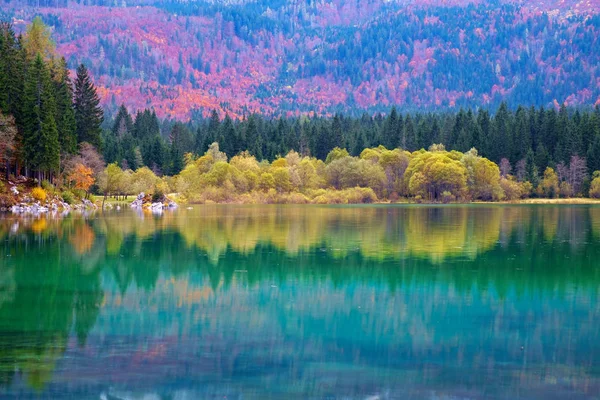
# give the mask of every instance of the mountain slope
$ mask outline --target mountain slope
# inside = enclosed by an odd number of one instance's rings
[[[73,69],[80,61],[87,64],[96,80],[105,106],[114,110],[122,101],[133,109],[154,107],[159,116],[187,118],[196,110],[205,114],[214,108],[238,116],[254,111],[270,114],[316,112],[320,114],[387,110],[393,103],[409,109],[451,108],[461,106],[495,106],[505,99],[511,104],[553,105],[565,102],[570,105],[591,105],[600,103],[600,11],[596,1],[541,1],[521,3],[452,1],[424,1],[336,0],[332,2],[270,0],[258,2],[182,2],[157,0],[148,2],[116,2],[120,7],[109,7],[102,1],[86,2],[93,5],[51,3],[54,7],[35,7],[10,0],[0,12],[20,29],[38,13],[53,27],[59,50]]]

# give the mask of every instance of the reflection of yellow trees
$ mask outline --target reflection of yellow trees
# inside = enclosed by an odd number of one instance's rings
[[[106,218],[103,224],[107,238],[107,251],[111,254],[118,252],[125,236],[133,234],[142,239],[153,234],[157,230],[174,230],[180,233],[187,245],[205,251],[214,262],[229,249],[244,254],[251,253],[259,244],[270,245],[291,255],[318,247],[326,247],[334,256],[341,257],[357,250],[365,257],[377,259],[410,256],[418,256],[441,262],[447,257],[464,256],[473,258],[478,254],[491,248],[499,239],[501,226],[506,226],[507,210],[500,207],[484,208],[446,207],[442,208],[420,207],[329,207],[295,206],[272,207],[256,206],[225,206],[214,205],[200,207],[193,211],[185,210],[156,219],[126,218]]]
[[[44,235],[66,234],[76,254],[86,254],[91,250],[98,235],[104,236],[103,244],[108,255],[118,255],[127,238],[132,237],[142,241],[162,231],[174,231],[179,233],[188,247],[194,247],[206,253],[215,262],[229,250],[244,254],[252,253],[259,245],[268,245],[292,255],[322,247],[335,257],[342,257],[357,251],[363,256],[371,259],[421,257],[438,263],[449,257],[467,257],[473,259],[516,232],[522,235],[533,228],[547,241],[556,240],[559,231],[574,240],[581,240],[576,232],[586,230],[579,226],[589,221],[591,229],[596,236],[600,236],[600,208],[576,208],[565,210],[558,207],[502,206],[373,206],[345,207],[289,205],[285,206],[219,205],[203,205],[191,210],[182,210],[161,215],[126,213],[105,214],[93,221],[84,222],[72,217],[70,222],[51,219],[35,219],[18,221],[19,229],[39,233],[42,224]],[[0,227],[0,232],[7,236],[16,220],[10,220]]]
[[[500,235],[500,223],[502,210],[498,208],[483,210],[471,210],[464,208],[435,209],[425,208],[416,209],[409,213],[406,229],[406,245],[405,250],[407,254],[429,258],[435,262],[442,262],[444,258],[452,256],[467,256],[473,259],[478,254],[493,247]]]

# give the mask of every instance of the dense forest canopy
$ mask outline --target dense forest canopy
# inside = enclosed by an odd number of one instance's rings
[[[112,195],[128,195],[143,191],[176,192],[194,201],[305,202],[365,202],[411,198],[421,201],[449,201],[518,199],[532,195],[545,197],[600,196],[600,168],[600,108],[591,109],[518,107],[512,111],[504,101],[493,114],[484,109],[441,113],[401,112],[394,106],[388,113],[353,117],[337,113],[332,118],[311,116],[273,118],[253,113],[241,119],[231,118],[227,112],[223,119],[215,109],[207,119],[202,113],[194,113],[187,123],[159,118],[155,111],[148,108],[131,113],[123,103],[113,118],[105,118],[97,88],[84,64],[78,66],[73,81],[65,59],[57,54],[49,28],[37,17],[23,35],[17,35],[9,22],[0,25],[0,132],[3,138],[0,154],[6,177],[23,174],[47,182],[46,188],[63,185],[86,193],[90,190]],[[327,190],[337,192],[332,198]]]
[[[52,28],[58,51],[72,70],[83,62],[96,79],[103,105],[113,114],[123,102],[135,110],[152,107],[159,117],[188,118],[194,109],[208,116],[214,108],[223,119],[226,111],[234,119],[253,112],[273,116],[315,113],[331,116],[337,112],[358,116],[363,112],[387,112],[394,105],[408,111],[483,107],[495,109],[505,100],[512,110],[520,104],[529,106],[594,105],[600,98],[600,79],[596,66],[600,64],[599,15],[595,3],[571,0],[534,2],[478,1],[435,1],[421,2],[372,0],[319,2],[270,0],[257,2],[237,1],[108,1],[84,0],[76,2],[27,2],[10,0],[0,12],[0,18],[14,21],[16,30],[21,31],[37,14]]]

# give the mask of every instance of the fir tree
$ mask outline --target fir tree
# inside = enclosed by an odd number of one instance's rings
[[[24,159],[29,167],[39,172],[54,172],[59,168],[60,146],[55,118],[56,114],[56,106],[54,96],[54,89],[49,72],[40,55],[38,55],[29,67],[24,96],[25,126],[23,137]]]
[[[345,144],[343,135],[341,118],[337,113],[333,119],[332,123],[331,132],[331,138],[329,146],[332,149],[336,147],[345,148]]]
[[[60,148],[62,153],[73,154],[77,152],[77,144],[76,127],[75,112],[73,106],[73,100],[72,83],[69,76],[69,72],[64,57],[56,65],[54,77],[56,98],[56,122],[59,135]]]
[[[245,132],[247,147],[248,151],[258,159],[262,159],[263,157],[259,135],[258,128],[255,115],[251,115],[248,119]]]
[[[74,100],[75,114],[78,142],[87,142],[99,148],[101,144],[101,126],[103,119],[103,112],[99,105],[100,101],[95,88],[90,78],[86,67],[82,63],[77,69],[77,77],[75,83],[75,91]]]
[[[123,103],[119,108],[117,115],[115,118],[114,123],[112,129],[113,134],[118,138],[121,138],[128,134],[131,134],[133,139],[134,129],[134,125],[131,117]],[[141,129],[140,125],[139,123],[135,131],[140,135],[138,136],[144,137],[146,133],[146,129]],[[143,114],[138,114],[139,118],[136,119],[136,122],[139,119],[145,119]]]
[[[397,107],[393,107],[389,115],[384,124],[382,136],[383,145],[389,149],[393,149],[397,147],[399,143],[398,130],[398,114],[396,108]]]

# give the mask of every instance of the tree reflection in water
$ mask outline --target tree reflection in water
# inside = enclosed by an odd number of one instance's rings
[[[0,262],[0,380],[2,397],[16,398],[30,392],[49,398],[95,392],[117,388],[170,395],[177,390],[191,390],[193,395],[233,392],[257,398],[278,391],[288,397],[337,397],[378,393],[427,393],[432,390],[450,396],[477,397],[492,389],[523,397],[583,397],[598,390],[598,289],[600,281],[600,207],[465,206],[421,207],[204,206],[160,216],[127,212],[63,218],[1,219],[0,226],[4,255]]]

